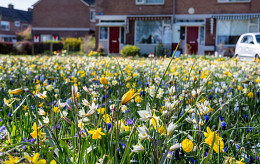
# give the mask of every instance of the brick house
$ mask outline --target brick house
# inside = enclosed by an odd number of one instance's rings
[[[96,0],[96,44],[97,48],[102,47],[106,52],[111,53],[119,53],[121,48],[127,44],[136,45],[140,48],[142,53],[149,53],[154,51],[154,48],[160,44],[164,44],[165,47],[171,48],[172,38],[173,3],[173,0],[131,0],[127,1],[123,0],[112,0],[108,1],[104,0]]]
[[[0,31],[0,42],[16,42],[17,40],[17,34],[24,31],[25,30],[30,27],[30,26],[32,22],[32,14],[31,10],[29,11],[25,11],[14,9],[14,7],[11,3],[10,5],[9,3],[8,8],[0,7],[0,22],[1,26]]]
[[[40,0],[34,4],[33,19],[33,26],[32,30],[35,42],[38,42],[52,40],[60,40],[64,38],[71,37],[84,37],[95,31],[95,0]]]
[[[118,53],[122,47],[127,44],[136,45],[141,48],[141,53],[147,53],[154,52],[154,48],[161,44],[166,48],[170,47],[175,48],[179,40],[181,40],[180,49],[182,53],[199,54],[212,54],[216,51],[220,51],[225,48],[234,48],[239,36],[244,33],[249,32],[259,32],[260,0],[183,0],[128,0],[130,1],[114,0],[107,1],[103,0],[96,0],[96,46],[104,48],[106,52],[113,53]]]
[[[240,35],[244,33],[251,32],[260,32],[259,26],[260,10],[260,0],[198,0],[194,1],[190,0],[180,1],[182,0],[176,0],[175,7],[173,30],[173,44],[176,45],[181,38],[181,48],[185,54],[185,48],[186,46],[186,52],[189,51],[192,53],[205,54],[212,53],[216,51],[220,52],[224,49],[230,48],[232,54],[236,43]],[[188,46],[189,50],[187,50]]]

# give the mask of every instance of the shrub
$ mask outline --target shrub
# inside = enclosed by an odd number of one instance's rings
[[[128,45],[124,47],[123,47],[120,52],[122,56],[126,57],[127,56],[135,56],[140,54],[140,48],[134,45],[132,46],[133,45]]]
[[[64,48],[67,50],[69,47],[69,51],[75,51],[73,52],[80,51],[80,49],[82,42],[80,38],[76,39],[78,38],[66,38],[64,42]]]
[[[92,36],[87,36],[83,38],[82,37],[81,51],[85,54],[89,54],[91,50],[92,51],[95,47],[95,38]]]
[[[15,48],[14,48],[12,43],[0,42],[0,54],[9,54],[14,52],[15,50]]]

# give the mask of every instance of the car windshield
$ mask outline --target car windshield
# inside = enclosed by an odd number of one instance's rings
[[[255,35],[257,43],[260,43],[260,35],[256,35],[256,37]]]

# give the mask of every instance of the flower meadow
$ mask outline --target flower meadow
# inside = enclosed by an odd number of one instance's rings
[[[5,164],[24,163],[36,164],[77,163],[123,163],[147,163],[162,164],[167,163],[206,164],[210,163],[223,164],[230,164],[259,163],[260,151],[260,63],[255,61],[243,62],[235,59],[204,57],[158,58],[156,59],[138,58],[72,56],[26,56],[0,56],[0,65],[0,162]]]

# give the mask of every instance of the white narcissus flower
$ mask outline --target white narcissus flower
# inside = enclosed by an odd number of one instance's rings
[[[144,148],[139,139],[138,141],[138,145],[134,145],[133,148],[132,152],[138,152],[136,153],[144,151]]]
[[[168,125],[167,130],[167,135],[170,136],[177,127],[177,125],[172,122]]]
[[[85,99],[84,100],[83,98],[82,103],[84,106],[89,106],[91,104]]]
[[[53,88],[53,86],[51,85],[49,85],[45,88],[49,91],[51,91]]]
[[[115,104],[111,104],[110,106],[110,110],[114,110],[116,108]]]
[[[140,119],[141,121],[145,121],[149,120],[153,117],[151,111],[149,104],[147,104],[146,109],[147,110],[144,110],[138,111],[138,115],[139,114],[141,118]]]
[[[38,97],[42,99],[45,99],[47,96],[46,97],[47,91],[45,91],[42,93],[39,92],[35,95]]]
[[[174,145],[170,147],[170,151],[174,151],[180,148],[181,148],[181,144],[179,143],[178,143],[174,144]]]
[[[82,119],[81,119],[79,120],[78,121],[78,126],[82,131],[84,128],[84,124]]]
[[[38,114],[41,115],[46,115],[46,112],[41,108],[39,108]]]
[[[144,124],[142,127],[137,127],[137,129],[139,133],[138,137],[140,138],[138,139],[144,140],[149,138],[150,136],[147,128]]]
[[[191,92],[193,97],[197,96],[196,95],[196,92],[193,88],[192,92]]]
[[[46,124],[50,123],[49,122],[49,118],[48,117],[44,117],[43,115],[43,122]]]
[[[175,87],[173,85],[172,87],[168,89],[170,97],[171,96],[175,93]]]
[[[82,117],[86,117],[86,113],[84,109],[81,109],[79,112],[79,116]]]
[[[127,109],[127,106],[126,105],[122,105],[121,108],[122,112],[125,113]]]
[[[62,116],[65,117],[69,114],[68,113],[67,111],[62,111]]]
[[[93,114],[94,114],[98,107],[99,106],[94,104],[96,103],[92,102],[91,106],[89,106],[90,110],[88,111],[86,115],[87,117]]]

